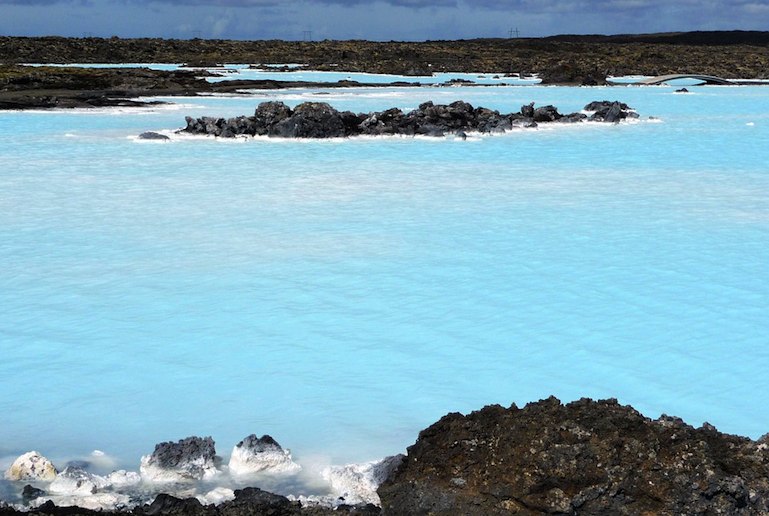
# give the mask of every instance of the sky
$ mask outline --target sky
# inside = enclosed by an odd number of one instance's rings
[[[537,37],[558,34],[612,34],[704,30],[769,30],[769,0],[376,0],[311,0],[291,1],[269,0],[0,0],[0,36],[39,36],[46,35],[112,37],[135,37],[318,40],[331,39],[405,40],[464,39],[480,37]]]

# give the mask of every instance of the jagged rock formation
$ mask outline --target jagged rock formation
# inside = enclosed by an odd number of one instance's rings
[[[453,514],[476,515],[507,514],[571,514],[590,515],[613,514],[769,514],[769,443],[720,433],[710,425],[695,429],[679,419],[664,416],[654,421],[613,400],[595,402],[586,398],[563,406],[555,397],[523,407],[490,406],[468,415],[450,414],[421,433],[402,464],[378,490],[384,514]]]
[[[618,122],[628,117],[637,118],[637,113],[624,103],[605,101],[592,102],[584,110],[596,112],[589,117],[583,113],[560,114],[555,106],[534,107],[533,103],[522,107],[519,113],[501,114],[497,111],[482,107],[475,108],[467,102],[459,101],[444,105],[427,102],[407,114],[397,108],[364,114],[356,114],[349,111],[340,112],[327,103],[307,102],[300,104],[292,110],[282,102],[262,102],[256,109],[253,117],[241,116],[229,119],[210,117],[194,118],[186,116],[186,127],[178,131],[183,133],[211,135],[226,138],[260,135],[285,138],[327,138],[366,135],[414,135],[443,136],[450,133],[465,137],[465,132],[498,133],[517,128],[528,128],[549,122],[572,123],[584,121]]]
[[[618,102],[602,101],[594,101],[585,106],[584,110],[593,112],[590,119],[594,121],[600,121],[610,123],[616,123],[632,115],[633,111],[627,104]]]
[[[217,471],[217,463],[219,459],[216,455],[215,444],[212,438],[189,437],[177,442],[165,442],[156,445],[152,454],[142,457],[140,469],[142,478],[154,482],[180,482],[194,480],[198,480],[215,475]]]

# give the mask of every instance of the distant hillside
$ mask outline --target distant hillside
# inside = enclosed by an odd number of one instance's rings
[[[610,43],[628,44],[633,43],[641,43],[687,45],[744,45],[765,46],[769,45],[769,32],[765,31],[694,31],[687,32],[640,34],[604,35],[560,35],[542,38],[546,40],[569,42]]]

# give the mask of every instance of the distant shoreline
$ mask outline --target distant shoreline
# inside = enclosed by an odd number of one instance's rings
[[[245,89],[321,88],[417,86],[421,84],[404,82],[363,84],[354,81],[322,82],[260,80],[239,80],[211,83],[205,80],[206,71],[91,68],[27,67],[20,63],[48,63],[55,64],[180,63],[203,68],[225,64],[256,64],[301,63],[312,71],[359,72],[408,76],[428,76],[438,72],[538,75],[544,85],[606,85],[608,77],[629,75],[658,76],[672,74],[696,74],[731,79],[761,80],[769,78],[769,32],[720,31],[641,35],[587,36],[566,35],[543,38],[525,38],[411,42],[335,41],[302,42],[292,41],[177,40],[149,39],[36,37],[0,37],[0,110],[107,107],[153,105],[139,97],[178,96],[218,93],[235,93]]]
[[[769,32],[745,31],[715,31],[675,33],[603,36],[595,35],[565,35],[540,38],[479,39],[468,40],[411,42],[339,41],[252,41],[199,39],[183,40],[149,38],[129,39],[116,38],[0,37],[0,63],[10,64],[31,63],[186,63],[208,67],[217,64],[302,63],[314,70],[383,73],[397,75],[428,75],[433,72],[467,72],[539,74],[545,84],[581,84],[588,76],[600,83],[608,76],[641,75],[654,76],[670,74],[695,73],[734,79],[765,79],[769,69],[769,55],[765,52],[769,41]]]

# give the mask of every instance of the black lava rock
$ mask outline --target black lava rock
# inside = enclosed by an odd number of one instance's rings
[[[208,117],[195,118],[186,117],[187,126],[179,132],[210,135],[229,138],[241,135],[266,135],[284,138],[326,138],[362,135],[425,135],[439,137],[449,134],[458,135],[472,131],[483,133],[497,133],[519,128],[534,128],[540,123],[563,122],[571,123],[585,121],[588,117],[582,113],[562,114],[553,106],[534,107],[534,103],[522,106],[519,113],[501,114],[497,111],[482,107],[475,108],[465,101],[457,101],[447,105],[426,102],[407,114],[396,108],[365,114],[355,114],[349,111],[339,112],[327,103],[309,102],[300,104],[293,110],[281,102],[265,102],[258,106],[253,117],[239,117],[228,119]],[[589,104],[585,109],[594,112],[590,121],[617,122],[628,117],[637,117],[636,113],[624,103],[600,101]]]
[[[615,400],[595,401],[584,399],[565,405],[553,397],[522,408],[491,406],[465,416],[454,412],[421,433],[401,465],[378,490],[385,514],[450,514],[479,515],[502,514],[569,514],[592,515],[615,514],[720,514],[741,515],[769,513],[769,450],[765,444],[745,438],[718,433],[711,425],[696,429],[675,418],[664,417],[654,421]]]
[[[167,140],[171,139],[167,136],[156,132],[148,131],[140,134],[138,139],[151,140]]]

